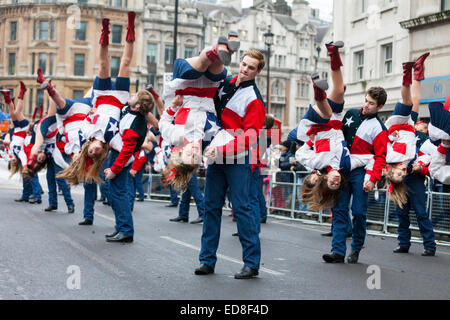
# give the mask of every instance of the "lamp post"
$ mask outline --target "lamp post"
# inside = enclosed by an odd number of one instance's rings
[[[269,24],[267,32],[263,34],[264,38],[264,42],[268,49],[267,50],[267,78],[266,83],[267,81],[267,87],[266,96],[268,108],[267,112],[271,114],[271,108],[270,95],[269,97],[270,91],[270,63],[271,49],[271,45],[273,45],[273,41],[274,35],[271,31],[271,27]]]
[[[316,47],[317,55],[315,58],[315,70],[317,73],[318,63],[318,62],[320,58],[320,54],[321,50],[320,46],[318,46]]]
[[[175,0],[175,4],[174,21],[174,33],[173,52],[173,60],[172,64],[173,64],[177,56],[177,44],[178,26],[178,15],[179,1],[177,0]]]

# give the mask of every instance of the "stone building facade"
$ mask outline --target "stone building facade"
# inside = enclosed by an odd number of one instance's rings
[[[43,105],[45,111],[48,107],[48,98],[38,86],[36,79],[37,69],[42,68],[46,76],[51,77],[54,85],[66,98],[75,98],[82,97],[89,89],[99,69],[98,57],[102,18],[109,18],[111,22],[110,46],[109,50],[111,58],[111,70],[113,74],[117,74],[125,41],[127,22],[127,11],[132,10],[137,12],[135,56],[131,67],[132,73],[131,78],[133,91],[137,84],[147,82],[141,72],[143,25],[139,18],[143,12],[143,2],[139,0],[87,0],[69,1],[37,0],[33,1],[17,0],[0,0],[0,85],[5,88],[14,89],[17,96],[20,80],[24,81],[28,89],[24,101],[24,112],[26,116],[30,116],[36,106]]]

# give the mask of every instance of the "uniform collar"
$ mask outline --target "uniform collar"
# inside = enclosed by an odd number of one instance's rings
[[[375,118],[377,116],[377,112],[376,114],[369,115],[365,115],[362,113],[363,109],[362,107],[360,110],[360,116],[362,120]]]
[[[238,87],[242,87],[243,88],[247,87],[252,86],[255,84],[255,79],[250,80],[246,81],[240,83]],[[230,80],[230,84],[232,84],[236,82],[238,77],[237,75],[236,77],[235,77]]]

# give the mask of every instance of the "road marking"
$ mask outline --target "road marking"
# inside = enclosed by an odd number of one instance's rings
[[[97,216],[98,216],[110,221],[115,222],[115,219],[105,215],[97,212],[96,210],[94,213],[96,217]]]
[[[327,230],[321,230],[314,228],[303,227],[298,225],[287,223],[286,223],[283,221],[271,221],[271,223],[286,226],[301,229],[306,230],[313,231],[321,233]]]
[[[58,237],[63,241],[67,243],[71,246],[79,251],[88,258],[93,260],[109,271],[122,278],[126,276],[126,273],[120,270],[112,264],[102,258],[94,252],[88,249],[77,242],[73,240],[64,234],[60,233],[58,233]]]
[[[160,238],[164,239],[177,244],[181,245],[185,247],[190,248],[199,252],[200,248],[185,242],[166,236],[161,236]],[[236,263],[240,265],[242,265],[242,261],[233,258],[225,255],[219,254],[217,254],[217,257],[230,262]],[[279,276],[284,275],[283,273],[262,267],[258,270],[260,271],[274,275]]]

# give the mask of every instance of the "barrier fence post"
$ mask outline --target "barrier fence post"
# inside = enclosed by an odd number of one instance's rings
[[[387,226],[389,218],[389,208],[390,198],[389,193],[386,189],[385,205],[384,214],[383,231],[385,234],[388,233]]]
[[[296,195],[296,190],[297,192],[296,183],[296,173],[292,171],[291,171],[294,177],[293,178],[293,190],[291,198],[291,217],[293,220],[294,216],[295,205]]]

